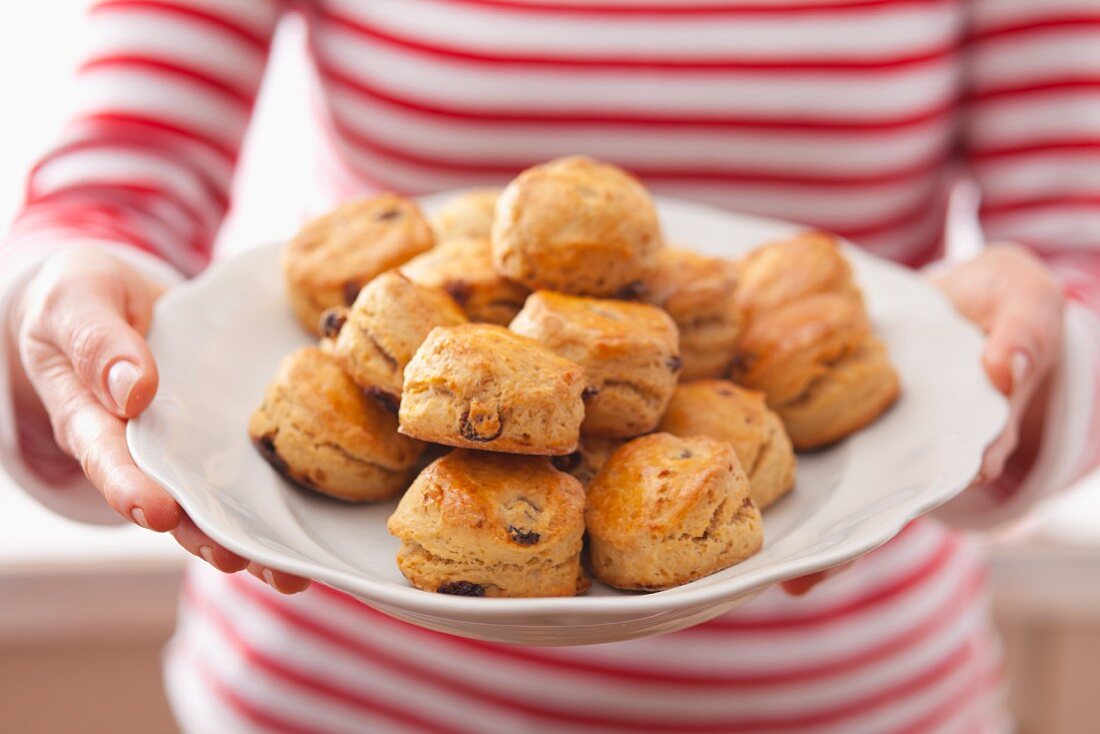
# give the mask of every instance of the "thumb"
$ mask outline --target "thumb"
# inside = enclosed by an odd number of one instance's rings
[[[148,406],[156,392],[158,381],[156,364],[143,336],[132,325],[129,319],[137,316],[142,328],[147,328],[152,299],[146,296],[148,306],[143,309],[141,295],[130,293],[125,277],[121,277],[67,288],[56,297],[47,325],[54,343],[67,357],[80,380],[88,387],[101,405],[119,418],[130,418],[139,414]]]

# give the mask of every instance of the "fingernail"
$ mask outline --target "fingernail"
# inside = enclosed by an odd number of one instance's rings
[[[276,590],[279,590],[275,583],[273,573],[270,569],[264,568],[261,574],[264,581],[271,587]]]
[[[139,525],[147,529],[151,529],[146,519],[144,511],[139,507],[134,507],[131,511],[131,515],[134,521]]]
[[[213,549],[209,546],[204,545],[199,547],[199,554],[202,559],[210,565],[214,565]]]
[[[1010,362],[1010,368],[1012,376],[1012,389],[1015,390],[1027,377],[1031,369],[1031,359],[1024,351],[1016,351],[1011,355]]]
[[[119,410],[125,412],[131,395],[140,377],[140,372],[135,364],[126,360],[116,361],[110,368],[107,377],[107,387]]]

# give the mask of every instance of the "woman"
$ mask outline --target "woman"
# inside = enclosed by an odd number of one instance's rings
[[[12,410],[6,410],[3,463],[35,496],[61,513],[94,521],[109,507],[131,522],[166,533],[209,565],[190,572],[179,627],[168,657],[169,696],[186,731],[425,731],[898,732],[998,730],[1004,723],[998,699],[999,652],[986,609],[981,557],[957,532],[927,518],[806,597],[823,575],[791,582],[718,620],[663,638],[587,648],[540,650],[491,645],[431,633],[396,622],[338,593],[308,582],[239,558],[206,537],[162,490],[133,466],[122,427],[148,405],[156,389],[156,367],[142,338],[161,289],[202,269],[227,204],[231,174],[276,22],[290,8],[307,18],[336,195],[383,188],[413,193],[506,180],[524,166],[559,155],[582,151],[626,165],[658,192],[832,229],[879,254],[917,268],[939,258],[950,174],[964,168],[983,188],[982,225],[997,245],[962,266],[938,268],[938,283],[961,311],[987,331],[984,368],[1014,406],[1009,428],[987,453],[978,482],[943,512],[956,527],[984,527],[1007,519],[1096,465],[1100,431],[1095,431],[1098,329],[1085,307],[1096,309],[1100,268],[1100,17],[1086,0],[636,0],[300,0],[102,0],[92,9],[97,45],[81,72],[84,104],[62,141],[30,174],[26,205],[3,249]],[[248,570],[268,585],[208,569]]]

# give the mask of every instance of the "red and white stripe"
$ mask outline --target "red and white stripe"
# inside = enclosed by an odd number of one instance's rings
[[[30,173],[25,207],[4,248],[93,239],[128,244],[157,255],[189,274],[201,269],[229,204],[232,174],[278,18],[290,8],[307,19],[335,192],[388,188],[410,193],[504,181],[529,164],[561,154],[587,151],[637,171],[655,191],[836,230],[881,255],[916,266],[940,253],[946,185],[957,168],[966,167],[983,188],[982,221],[989,235],[1032,245],[1063,278],[1072,300],[1100,313],[1100,11],[1093,0],[314,0],[100,0],[90,14],[93,44],[81,72],[79,108],[60,142]],[[985,609],[980,561],[969,546],[928,521],[920,523],[805,599],[768,593],[734,614],[669,637],[589,648],[532,651],[467,641],[408,627],[327,589],[285,599],[244,578],[227,579],[204,569],[192,573],[167,668],[173,700],[188,730],[316,732],[402,731],[973,732],[996,728],[999,655]],[[1100,461],[1100,430],[1093,430],[1064,458],[1076,476]],[[998,491],[1008,498],[1029,472],[1013,466]],[[1096,329],[1083,335],[1078,352],[1100,355]],[[1088,389],[1100,396],[1100,370]]]

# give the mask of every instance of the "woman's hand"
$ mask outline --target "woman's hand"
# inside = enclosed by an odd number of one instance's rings
[[[976,258],[934,278],[933,282],[943,290],[961,314],[988,334],[982,358],[984,368],[995,387],[1009,398],[1011,411],[1005,431],[987,448],[975,486],[991,482],[1000,476],[1009,458],[1016,451],[1033,452],[1037,449],[1046,382],[1061,352],[1064,303],[1061,289],[1040,260],[1022,248],[1008,245],[995,245],[987,248]],[[791,595],[801,595],[851,564],[784,582],[781,586]]]
[[[21,421],[34,421],[36,417],[25,412],[37,410],[43,424],[47,418],[60,451],[78,461],[82,470],[114,510],[133,523],[157,532],[170,532],[181,546],[223,572],[234,572],[246,569],[279,591],[293,593],[307,588],[309,581],[257,565],[223,548],[204,534],[161,487],[141,472],[130,457],[125,437],[125,423],[148,407],[157,389],[157,367],[144,338],[150,324],[154,304],[163,289],[112,256],[90,248],[65,252],[48,260],[25,288],[13,315],[13,331],[25,377],[40,403],[27,394],[16,396]]]
[[[1063,328],[1065,304],[1061,288],[1041,261],[1023,248],[1010,245],[995,245],[987,248],[975,258],[933,279],[963,315],[988,334],[982,358],[984,368],[995,387],[1009,398],[1011,413],[1006,429],[987,449],[975,485],[987,484],[1000,476],[1008,459],[1017,450],[1032,452],[1037,449],[1047,380],[1062,351]]]

